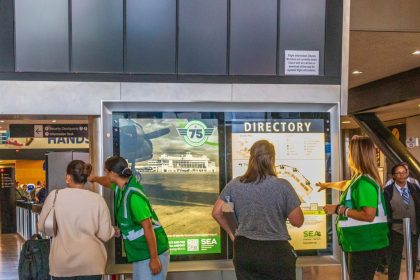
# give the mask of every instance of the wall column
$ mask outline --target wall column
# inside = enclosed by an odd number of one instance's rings
[[[90,162],[93,168],[92,173],[95,175],[101,175],[103,170],[102,150],[101,131],[100,127],[101,123],[101,118],[97,116],[88,116],[89,140],[89,152]],[[98,193],[102,196],[103,194],[103,187],[96,183],[91,185],[91,190]]]

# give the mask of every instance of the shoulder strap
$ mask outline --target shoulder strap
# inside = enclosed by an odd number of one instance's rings
[[[137,195],[141,197],[145,200],[152,215],[152,224],[158,226],[160,226],[157,216],[147,196],[139,189],[135,187],[130,187],[125,194],[123,199],[124,201],[124,218],[127,218],[129,213],[128,214],[129,209],[128,202],[131,196],[133,195]]]
[[[132,194],[136,194],[143,198],[147,203],[149,206],[150,208],[150,203],[146,195],[139,189],[135,187],[128,187],[128,188],[125,192],[123,197],[124,211],[124,218],[127,218],[128,216],[128,212],[127,214],[128,208],[128,203],[129,199]]]
[[[59,189],[56,189],[55,194],[55,195],[52,208],[55,208],[55,204],[57,197]]]

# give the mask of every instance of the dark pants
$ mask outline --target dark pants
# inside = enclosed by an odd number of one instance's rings
[[[375,272],[383,257],[386,253],[386,249],[382,249],[378,250],[362,251],[358,252],[346,253],[347,265],[350,280],[371,280],[374,278]]]
[[[292,246],[290,245],[288,241],[263,241],[253,240],[239,236],[235,238],[234,247],[234,256],[233,260],[236,276],[238,280],[267,280],[271,279],[282,280],[296,280],[296,256]]]
[[[388,259],[388,280],[398,280],[399,278],[401,265],[402,255],[404,243],[404,238],[403,234],[391,230],[390,235],[391,236]],[[413,277],[416,270],[416,264],[418,249],[418,242],[419,234],[414,234],[416,235],[411,235],[412,262],[413,266]]]
[[[87,276],[82,276],[64,277],[52,277],[53,280],[100,280],[102,279],[102,275],[91,275]]]

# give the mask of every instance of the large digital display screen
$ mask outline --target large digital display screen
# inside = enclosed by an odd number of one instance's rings
[[[288,225],[292,246],[302,254],[316,255],[326,254],[332,243],[331,219],[326,217],[321,208],[328,202],[326,192],[317,192],[316,182],[330,181],[330,136],[329,113],[239,112],[115,112],[113,116],[113,132],[114,154],[118,154],[126,158],[139,179],[169,237],[171,255],[174,260],[219,259],[232,257],[232,250],[226,235],[212,217],[211,212],[221,190],[232,179],[245,173],[249,157],[249,149],[255,141],[265,139],[273,143],[276,149],[276,168],[278,176],[288,180],[292,184],[302,203],[302,207],[305,217],[305,223],[300,229]],[[116,244],[117,261],[123,262],[124,251],[119,240]]]
[[[291,243],[295,250],[302,250],[325,249],[327,245],[326,217],[322,210],[322,206],[326,203],[325,192],[317,192],[316,182],[324,182],[326,178],[325,173],[326,165],[324,120],[320,119],[234,119],[232,123],[232,135],[231,139],[232,153],[232,176],[236,177],[244,174],[247,168],[250,149],[253,143],[262,139],[267,140],[274,145],[276,152],[276,158],[275,162],[277,175],[289,181],[294,188],[302,204],[301,207],[305,216],[305,224],[300,228],[296,228],[288,224],[288,230],[292,239]]]
[[[118,134],[120,155],[126,158],[141,179],[141,183],[169,238],[170,251],[172,256],[182,256],[212,254],[220,254],[222,250],[220,227],[212,217],[211,211],[220,191],[219,124],[218,118],[211,114],[195,114],[181,113],[179,114],[159,114],[159,117],[143,116],[118,119]]]

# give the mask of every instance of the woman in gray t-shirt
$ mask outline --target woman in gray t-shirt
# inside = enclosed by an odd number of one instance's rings
[[[234,179],[226,185],[215,204],[213,211],[213,216],[234,242],[234,263],[237,280],[250,279],[254,280],[263,279],[295,279],[296,254],[288,241],[290,237],[287,230],[286,223],[287,218],[293,226],[299,227],[303,224],[304,218],[300,205],[300,201],[295,191],[289,182],[284,179],[277,178],[275,170],[275,150],[273,145],[264,139],[252,144],[248,168],[244,175]],[[235,212],[238,222],[238,229],[233,234],[222,215],[222,207],[225,202],[233,202]]]

